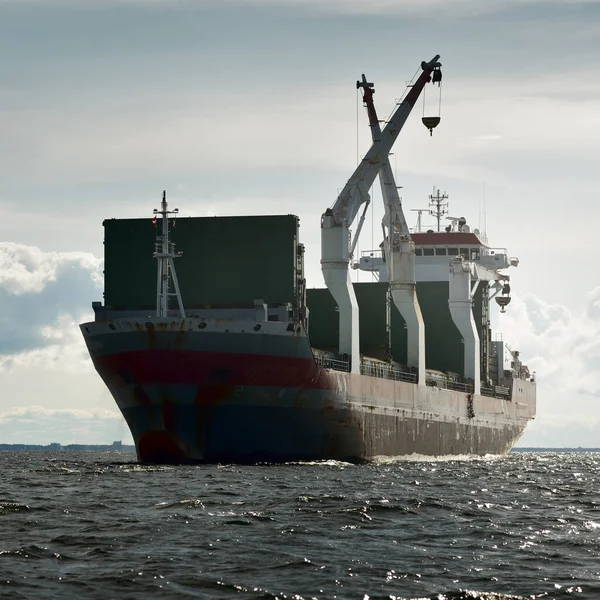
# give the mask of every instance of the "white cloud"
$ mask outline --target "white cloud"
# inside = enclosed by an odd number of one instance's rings
[[[588,307],[588,315],[591,319],[600,320],[600,287],[596,287],[590,294],[590,297]]]
[[[529,427],[521,444],[533,446],[585,446],[600,447],[600,336],[600,315],[596,311],[600,291],[600,286],[588,293],[588,311],[575,315],[565,306],[546,302],[531,293],[515,297],[500,322],[503,338],[512,348],[520,350],[522,359],[537,376],[537,418]]]
[[[14,371],[23,368],[35,370],[50,370],[60,372],[66,377],[73,373],[94,372],[93,366],[78,326],[81,320],[62,314],[54,324],[43,325],[39,327],[38,347],[0,355],[0,373]],[[35,343],[34,337],[31,343]]]
[[[40,294],[49,284],[56,283],[57,279],[68,270],[81,269],[88,271],[91,279],[98,286],[102,284],[101,261],[89,253],[79,252],[44,252],[37,247],[9,242],[0,242],[0,288],[9,294],[20,295],[30,293]]]
[[[24,362],[40,366],[61,365],[61,369],[72,368],[81,363],[80,357],[83,346],[77,331],[77,321],[91,312],[91,302],[101,294],[102,277],[101,268],[102,262],[89,253],[76,252],[60,253],[42,251],[38,248],[9,242],[0,242],[0,298],[2,309],[0,316],[0,368],[5,370]]]

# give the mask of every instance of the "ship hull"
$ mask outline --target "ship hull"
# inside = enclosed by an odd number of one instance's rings
[[[450,390],[317,367],[305,332],[289,329],[286,323],[265,323],[257,333],[249,323],[223,320],[201,321],[192,319],[148,322],[126,319],[82,324],[81,328],[96,369],[106,383],[129,426],[141,462],[281,462],[332,459],[356,462],[383,456],[445,456],[505,454],[515,443],[535,413],[535,385],[525,381],[516,381],[511,400],[478,396]],[[207,323],[201,331],[197,326],[202,322]]]

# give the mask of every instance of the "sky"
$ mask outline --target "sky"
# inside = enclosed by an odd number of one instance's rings
[[[600,128],[600,2],[569,0],[442,0],[63,0],[0,0],[0,443],[132,443],[129,431],[87,354],[77,324],[92,319],[91,302],[102,299],[103,219],[151,216],[164,188],[181,215],[299,214],[309,287],[323,287],[320,269],[320,215],[331,205],[371,143],[366,117],[354,84],[363,72],[376,86],[375,100],[381,118],[388,116],[422,61],[442,55],[441,123],[430,137],[419,118],[437,111],[438,97],[431,86],[411,114],[394,147],[391,160],[410,225],[416,223],[414,208],[426,208],[434,186],[449,194],[450,213],[486,230],[489,242],[521,260],[510,272],[513,299],[505,314],[494,313],[494,332],[517,350],[538,379],[538,410],[518,446],[600,447],[600,283],[595,252],[599,250]],[[362,251],[377,245],[382,208],[377,189],[359,246]]]

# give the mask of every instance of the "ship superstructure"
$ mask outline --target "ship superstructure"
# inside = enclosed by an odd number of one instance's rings
[[[510,302],[510,276],[502,271],[519,265],[519,259],[510,256],[505,248],[489,248],[484,234],[477,228],[471,229],[464,217],[445,217],[445,221],[450,223],[442,229],[441,224],[448,205],[448,196],[435,189],[430,198],[430,213],[437,220],[437,229],[422,230],[420,217],[414,232],[408,234],[413,244],[407,253],[414,262],[415,288],[421,290],[420,297],[427,298],[427,313],[433,328],[428,337],[429,343],[436,348],[440,346],[440,337],[447,340],[441,353],[432,349],[428,356],[427,365],[438,370],[452,372],[468,383],[475,394],[488,394],[504,377],[496,378],[496,356],[504,354],[502,341],[492,341],[490,317],[490,301],[495,300],[503,313]],[[385,251],[380,248],[363,252],[359,260],[353,263],[353,268],[375,273],[378,282],[389,282],[390,261]],[[439,301],[432,306],[433,298],[439,296]],[[389,346],[389,355],[393,356],[394,350]]]
[[[109,388],[130,427],[141,462],[241,462],[334,459],[361,461],[378,456],[500,454],[508,452],[535,413],[535,384],[517,355],[502,342],[492,340],[488,304],[495,297],[503,307],[509,302],[508,277],[500,272],[517,263],[504,251],[494,249],[460,217],[440,231],[442,208],[438,197],[438,230],[409,231],[389,162],[389,153],[425,84],[442,80],[438,55],[421,66],[423,70],[382,129],[373,104],[374,87],[364,77],[356,85],[362,90],[374,142],[332,206],[321,216],[322,268],[326,289],[307,289],[304,274],[304,248],[299,239],[299,220],[295,215],[183,218],[169,210],[165,193],[151,225],[144,219],[112,219],[105,221],[105,302],[94,302],[95,320],[80,326],[95,367]],[[354,253],[370,200],[368,191],[379,174],[384,204],[381,247],[356,259]],[[378,281],[352,283],[350,267],[371,271]],[[429,131],[440,122],[437,116],[422,119]],[[356,234],[349,229],[358,216]]]

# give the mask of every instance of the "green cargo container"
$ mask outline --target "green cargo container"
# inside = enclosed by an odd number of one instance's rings
[[[389,355],[386,310],[386,298],[388,287],[387,283],[355,283],[354,287],[359,307],[360,317],[360,350],[363,355],[384,360]],[[309,310],[309,332],[310,342],[313,347],[333,352],[337,352],[339,333],[339,314],[334,300],[327,288],[307,290],[307,306]],[[394,353],[401,357],[398,362],[406,361],[406,337],[404,327],[404,321],[396,308],[392,305],[391,309],[392,325],[392,344]]]
[[[184,305],[188,309],[209,307],[214,308],[252,307],[255,299],[263,299],[270,307],[290,303],[295,307],[302,303],[302,248],[298,242],[299,218],[294,215],[270,216],[178,218],[170,221],[170,237],[177,251],[183,252],[182,257],[174,260]],[[155,229],[149,219],[113,219],[104,221],[105,239],[104,301],[107,308],[131,310],[156,308],[157,262],[153,257],[157,233],[161,227],[160,219]]]
[[[426,368],[462,374],[464,370],[464,349],[461,335],[452,320],[448,305],[449,284],[445,282],[418,282],[417,294],[425,326]],[[370,282],[353,284],[359,307],[360,325],[360,350],[362,355],[383,360],[389,355],[389,337],[387,332],[386,305],[387,283]],[[335,302],[328,289],[307,289],[307,304],[309,311],[309,336],[312,347],[337,353],[339,334],[339,316]],[[391,325],[391,357],[395,362],[406,364],[407,346],[405,322],[392,302],[390,307]],[[474,296],[473,309],[475,321],[481,342],[489,337],[489,329],[487,305],[487,284],[482,281]]]

